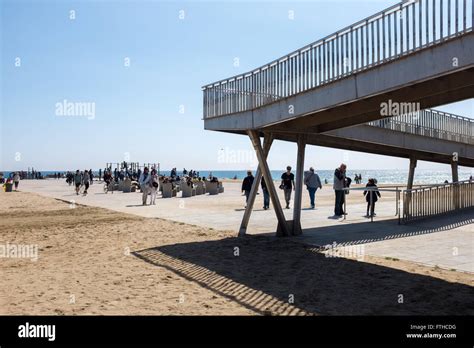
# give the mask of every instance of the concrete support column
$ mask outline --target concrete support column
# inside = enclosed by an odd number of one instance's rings
[[[299,135],[297,143],[298,148],[297,157],[297,161],[295,186],[295,191],[294,210],[293,214],[292,235],[302,235],[301,222],[301,214],[302,196],[304,169],[305,148],[306,144],[304,135]]]
[[[408,175],[407,190],[411,190],[413,187],[414,178],[415,170],[417,163],[417,159],[411,156],[410,160],[409,171]],[[409,208],[411,201],[411,191],[407,192],[406,199],[404,207],[404,215],[407,215],[409,212]]]
[[[257,131],[253,130],[247,131],[255,150],[259,163],[259,167],[266,182],[272,204],[276,215],[278,220],[277,236],[289,236],[289,229],[275,188],[267,162],[264,155],[259,136]]]
[[[242,221],[240,227],[238,236],[245,236],[250,217],[258,190],[259,185],[261,181],[262,176],[262,172],[259,167],[257,167],[253,184],[251,189]],[[271,133],[265,133],[263,147],[263,154],[266,161],[267,157],[271,147],[273,141],[273,137]]]
[[[460,205],[459,198],[459,184],[456,184],[459,182],[458,167],[458,162],[456,161],[451,161],[452,178],[452,182],[455,183],[453,187],[453,204],[455,209],[459,209],[459,203]]]

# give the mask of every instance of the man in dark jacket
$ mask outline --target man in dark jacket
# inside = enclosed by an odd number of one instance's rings
[[[254,176],[253,176],[251,171],[247,171],[247,177],[245,177],[242,183],[242,189],[241,187],[242,192],[245,192],[246,200],[246,204],[248,200],[248,199],[252,186],[254,180]]]

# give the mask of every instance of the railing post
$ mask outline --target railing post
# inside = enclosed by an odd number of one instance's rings
[[[454,209],[458,210],[459,208],[459,185],[458,166],[458,162],[453,160],[451,163],[452,174],[453,188],[453,201]]]

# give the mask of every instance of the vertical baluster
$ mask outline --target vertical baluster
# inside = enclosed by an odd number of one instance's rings
[[[432,21],[433,21],[432,25],[433,43],[436,42],[436,0],[432,0]]]
[[[448,37],[451,36],[451,0],[448,0],[448,5],[447,20],[447,24],[448,28],[447,33],[448,31]]]
[[[415,50],[416,44],[416,14],[415,9],[416,3],[412,3],[414,4],[411,4],[412,12],[412,49]]]
[[[318,68],[317,70],[318,84],[317,83],[318,87],[321,83],[321,45],[318,45],[317,48],[317,52]]]
[[[399,16],[399,20],[400,38],[400,56],[403,52],[404,36],[403,17],[404,16],[403,11],[403,7],[404,6],[400,5],[400,12],[397,12]]]
[[[455,0],[455,28],[454,33],[455,31],[456,35],[459,29],[459,0]]]
[[[392,14],[388,14],[388,58],[391,58],[391,18]]]
[[[324,39],[322,46],[322,79],[323,83],[325,82],[326,78],[326,42]]]
[[[396,17],[400,17],[401,11],[401,10],[394,12],[394,56],[397,56],[398,54],[398,32],[399,18]]]
[[[310,72],[309,71],[310,79],[310,84],[309,89],[313,88],[315,84],[314,79],[314,66],[315,56],[314,47],[311,47],[310,52],[309,60],[310,66],[309,64]]]
[[[352,27],[351,26],[350,35],[350,41],[351,43],[350,47],[351,55],[351,67],[350,71],[352,72],[354,70],[355,64],[355,59],[354,42],[354,32]]]
[[[409,17],[410,17],[409,10],[410,6],[406,6],[405,9],[405,17],[404,17],[406,29],[405,32],[406,37],[405,40],[406,51],[407,53],[410,49],[410,29],[409,22],[410,24]],[[413,17],[413,25],[414,23],[415,19]],[[412,4],[412,5],[414,9],[414,4]]]
[[[429,4],[429,0],[426,0],[425,13],[426,13],[425,17],[426,33],[426,45],[428,45],[430,41],[429,38]]]
[[[466,25],[467,27],[466,22],[466,0],[463,0],[463,11],[462,9],[463,13],[463,32],[466,31]]]
[[[365,32],[365,47],[366,45],[365,54],[365,66],[368,66],[369,64],[369,34],[368,36],[369,30],[369,26],[367,22],[364,24]]]
[[[334,39],[330,39],[329,43],[328,44],[328,71],[329,81],[333,80],[334,78]]]
[[[384,12],[382,19],[382,32],[381,32],[383,40],[382,47],[383,45],[382,54],[382,59],[385,60],[386,56],[386,31],[385,26],[386,28],[385,22],[385,18],[386,16]]]
[[[292,74],[293,68],[292,70],[293,58],[291,57],[289,57],[288,66],[288,96],[292,95],[293,93],[293,79]]]
[[[291,70],[290,74],[291,78],[291,91],[290,95],[292,95],[296,93],[296,74],[295,67],[296,63],[295,56],[294,56],[292,57],[291,58],[291,62],[290,66]]]
[[[422,39],[423,26],[422,25],[422,5],[424,0],[419,0],[418,12],[418,16],[419,24],[418,22],[419,38],[419,42],[418,46],[421,47],[423,46]]]
[[[336,40],[335,47],[336,45],[335,60],[335,78],[337,79],[339,75],[339,70],[340,64],[339,60],[340,38],[338,33],[335,40]]]
[[[370,24],[371,40],[371,65],[374,65],[375,63],[375,56],[374,39],[375,36],[374,31],[374,22],[373,20]]]
[[[355,30],[355,71],[357,71],[359,67],[359,48],[358,50],[359,44],[359,36],[358,34],[359,30],[357,27]]]
[[[443,30],[444,32],[443,23],[444,23],[443,18],[443,0],[440,0],[440,40],[443,40]]]
[[[343,66],[344,74],[348,73],[349,69],[349,47],[348,45],[350,32],[346,32],[345,36],[344,34],[345,40],[345,54],[343,62]]]

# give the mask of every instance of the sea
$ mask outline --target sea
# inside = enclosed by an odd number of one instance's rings
[[[408,170],[389,170],[385,169],[375,170],[356,170],[347,170],[347,176],[353,179],[356,174],[361,174],[363,184],[370,178],[375,178],[378,184],[393,184],[406,183],[408,178]],[[450,168],[446,170],[415,169],[415,184],[438,184],[446,181],[452,181],[451,172]],[[200,177],[209,177],[210,174],[220,179],[235,179],[241,180],[246,176],[247,170],[197,170]],[[320,170],[315,172],[320,176],[322,182],[332,183],[333,179],[334,170]],[[459,168],[459,180],[466,180],[473,176],[474,178],[474,168]],[[280,170],[271,170],[272,177],[276,180],[280,180],[281,174],[286,170],[282,169]],[[43,176],[52,175],[58,172],[64,173],[64,170],[58,170],[56,171],[40,171]],[[171,171],[163,170],[159,173],[165,175],[169,175]],[[5,177],[9,176],[11,171],[3,171]],[[94,175],[98,177],[98,171],[94,171]],[[183,173],[178,171],[179,176]]]

